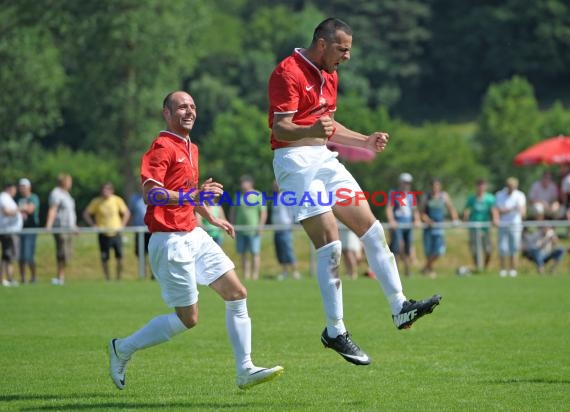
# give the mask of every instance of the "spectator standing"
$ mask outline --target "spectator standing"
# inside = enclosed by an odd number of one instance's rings
[[[341,222],[337,220],[337,224],[339,232],[339,239],[341,243],[341,251],[347,277],[353,280],[356,280],[358,276],[358,265],[362,258],[362,246],[360,240],[357,235]]]
[[[114,250],[116,262],[116,274],[117,280],[121,280],[123,268],[122,259],[123,258],[121,229],[125,227],[130,218],[130,213],[128,208],[122,198],[114,194],[114,188],[112,184],[108,182],[103,185],[101,189],[101,195],[92,200],[84,211],[83,216],[86,222],[92,227],[103,228],[107,231],[103,233],[99,233],[98,238],[102,264],[103,269],[106,281],[110,281],[110,275],[108,262],[110,258],[110,249]]]
[[[21,215],[17,204],[14,199],[16,192],[16,184],[9,183],[4,186],[4,190],[0,194],[0,232],[4,232],[0,236],[0,240],[2,252],[0,267],[0,277],[2,280],[2,285],[6,287],[13,286],[18,286],[18,282],[13,277],[13,266],[12,262],[18,257],[19,242],[19,238],[16,233],[22,229],[23,224]]]
[[[277,259],[282,268],[282,272],[278,277],[279,281],[291,276],[295,279],[300,279],[300,274],[297,267],[297,263],[293,243],[293,237],[292,226],[294,222],[293,211],[291,207],[285,205],[279,201],[282,195],[276,182],[274,182],[273,189],[277,196],[278,200],[273,203],[271,211],[271,223],[274,225],[279,225],[284,227],[274,231],[274,245]]]
[[[493,222],[493,210],[495,203],[495,196],[487,191],[487,185],[485,179],[481,179],[476,182],[476,193],[468,197],[465,206],[463,213],[463,220],[471,222]],[[487,269],[491,256],[492,248],[488,226],[481,228],[469,228],[469,245],[474,264],[477,269],[481,269],[482,266]],[[482,263],[481,251],[483,253],[484,259]]]
[[[39,219],[40,201],[38,195],[32,192],[31,181],[26,178],[21,178],[18,186],[19,192],[16,199],[22,218],[24,228],[35,228],[39,227]],[[19,271],[22,284],[26,283],[26,264],[30,270],[30,283],[35,283],[37,279],[36,275],[35,254],[37,233],[25,233],[20,235],[19,240],[20,244],[19,257]]]
[[[145,258],[148,254],[148,246],[151,235],[144,221],[147,207],[141,194],[138,192],[133,194],[129,200],[128,208],[130,213],[130,225],[136,227],[145,227],[146,230],[143,235],[144,237],[144,243],[143,245]],[[138,239],[139,233],[134,233],[134,246],[135,256],[139,257],[139,248]],[[146,276],[146,263],[145,265],[145,278]],[[152,279],[152,272],[151,277]]]
[[[508,276],[513,277],[517,277],[518,255],[520,250],[520,246],[522,230],[522,221],[526,213],[526,198],[523,192],[518,190],[518,179],[510,176],[506,181],[506,187],[496,193],[495,210],[493,216],[495,225],[499,226],[498,235],[498,246],[500,257],[500,277],[504,277]],[[509,262],[507,272],[507,258]]]
[[[545,217],[554,218],[558,217],[560,206],[559,201],[559,194],[557,185],[552,180],[551,172],[545,171],[542,175],[541,179],[533,183],[528,195],[533,214],[538,215],[543,214]]]
[[[554,230],[550,227],[541,227],[535,232],[530,232],[527,227],[523,229],[523,256],[532,261],[536,266],[539,274],[545,274],[545,265],[550,261],[554,262],[549,269],[549,273],[552,273],[561,260],[565,251],[563,247],[558,246],[559,240]]]
[[[254,180],[250,175],[245,175],[240,178],[241,198],[241,202],[234,202],[234,206],[231,211],[232,222],[236,225],[241,226],[247,226],[250,228],[238,230],[236,234],[236,244],[237,252],[240,256],[241,264],[245,279],[258,279],[259,275],[260,265],[261,231],[267,220],[267,209],[260,192],[254,189]]]
[[[65,229],[66,233],[55,233],[54,236],[56,247],[57,275],[52,280],[52,285],[63,285],[65,280],[65,269],[72,255],[72,231],[76,231],[76,216],[75,201],[70,193],[72,186],[72,177],[68,174],[60,174],[58,177],[58,186],[52,190],[49,196],[49,206],[46,224],[46,229]]]
[[[396,258],[404,263],[404,273],[406,277],[411,277],[411,267],[413,244],[413,226],[421,227],[421,219],[418,207],[418,198],[410,192],[413,179],[412,175],[408,173],[402,173],[399,177],[399,185],[397,190],[393,190],[389,192],[389,199],[386,211],[387,218],[390,228],[390,249]]]
[[[422,198],[421,213],[422,219],[427,226],[424,228],[423,239],[424,249],[426,257],[426,263],[421,272],[434,279],[436,276],[433,266],[437,259],[445,254],[445,243],[444,230],[440,225],[445,221],[446,209],[453,221],[458,221],[458,214],[452,203],[448,194],[442,190],[442,185],[440,179],[433,179],[431,191]]]

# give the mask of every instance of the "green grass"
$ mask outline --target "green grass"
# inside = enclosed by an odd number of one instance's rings
[[[110,337],[126,335],[147,322],[151,317],[168,311],[161,301],[157,283],[146,281],[104,282],[97,280],[70,281],[63,287],[52,287],[45,282],[30,286],[0,289],[0,409],[5,410],[181,410],[455,410],[524,410],[557,411],[570,409],[569,275],[542,278],[524,275],[514,280],[487,275],[459,279],[447,275],[433,281],[421,278],[405,279],[405,288],[409,296],[422,297],[437,291],[445,295],[441,307],[408,331],[398,331],[391,325],[388,308],[374,280],[344,281],[346,322],[358,343],[371,355],[374,364],[366,367],[353,366],[320,345],[319,336],[324,323],[317,284],[313,279],[281,282],[267,281],[248,282],[250,313],[253,319],[254,359],[260,365],[282,364],[287,371],[280,379],[243,393],[235,386],[233,360],[225,332],[223,303],[210,289],[201,288],[199,326],[168,343],[137,353],[129,366],[127,390],[117,392],[107,375],[106,343]]]

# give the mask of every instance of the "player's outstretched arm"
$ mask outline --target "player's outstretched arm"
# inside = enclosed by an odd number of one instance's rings
[[[380,152],[384,150],[388,142],[389,136],[387,133],[381,132],[375,132],[368,136],[362,134],[347,128],[336,120],[334,121],[335,131],[331,139],[331,141],[345,145],[366,148],[375,152]]]

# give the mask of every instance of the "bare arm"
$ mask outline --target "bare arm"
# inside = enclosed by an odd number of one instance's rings
[[[458,221],[459,219],[458,214],[449,196],[446,192],[445,199],[445,203],[446,207],[448,210],[449,214],[450,214],[453,221]]]
[[[200,198],[200,192],[204,192],[208,194],[208,198],[219,196],[223,193],[223,185],[208,178],[200,187],[199,189],[193,188],[186,192],[168,190],[157,183],[150,180],[143,185],[143,199],[145,203],[156,206],[173,205],[181,205],[185,203],[193,202],[197,204]]]
[[[57,205],[53,205],[49,207],[46,222],[46,229],[52,229],[53,225],[57,212]]]
[[[335,120],[334,123],[336,130],[334,134],[331,138],[331,141],[350,146],[366,147],[368,138],[368,136],[349,129],[343,125],[339,122]]]
[[[20,207],[20,211],[25,213],[29,215],[34,213],[35,209],[35,205],[33,202],[29,202],[24,205]]]
[[[414,226],[419,227],[421,227],[422,223],[422,221],[420,213],[417,207],[413,209],[414,222]]]
[[[273,126],[272,128],[273,134],[278,141],[291,142],[307,138],[320,138],[325,139],[334,132],[334,122],[330,116],[321,116],[312,126],[299,126],[293,122],[293,114],[275,114],[273,120]]]
[[[469,207],[465,207],[465,209],[463,211],[463,219],[464,221],[468,221],[471,213],[471,211]]]
[[[260,220],[258,229],[258,233],[262,233],[261,232],[267,220],[268,214],[266,209],[262,209],[260,213]]]
[[[123,212],[122,217],[122,225],[123,227],[127,226],[127,225],[129,221],[131,216],[131,212],[127,209]]]
[[[89,226],[93,227],[97,226],[96,225],[92,217],[88,212],[86,208],[83,213],[83,218]]]
[[[499,226],[500,221],[499,218],[500,213],[498,208],[495,205],[492,209],[491,214],[492,212],[492,219],[493,223],[495,226]]]
[[[389,135],[384,132],[375,132],[367,136],[349,129],[337,121],[335,119],[334,123],[335,127],[335,131],[330,140],[333,142],[339,143],[345,145],[365,148],[374,152],[383,152],[389,140]]]
[[[394,217],[394,214],[392,206],[388,205],[386,209],[386,216],[389,224],[391,228],[395,228],[397,227],[397,223]]]

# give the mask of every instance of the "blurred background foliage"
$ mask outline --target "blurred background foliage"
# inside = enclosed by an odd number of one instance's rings
[[[181,88],[192,92],[198,106],[198,121],[192,136],[201,148],[201,177],[213,176],[222,181],[229,192],[236,190],[240,174],[253,174],[259,190],[270,190],[273,179],[267,122],[266,80],[277,62],[297,48],[309,45],[314,26],[331,14],[347,21],[354,30],[352,60],[340,68],[340,92],[337,119],[360,131],[388,130],[392,138],[388,149],[371,163],[347,165],[366,190],[389,190],[403,170],[414,174],[417,189],[427,189],[430,178],[438,177],[457,198],[472,189],[475,178],[488,177],[496,190],[508,175],[518,176],[525,191],[541,168],[522,169],[511,166],[514,155],[532,143],[557,134],[570,134],[570,25],[570,7],[565,0],[519,0],[464,2],[445,0],[387,0],[380,2],[364,0],[283,0],[202,0],[166,2],[161,0],[86,0],[79,2],[60,0],[0,0],[0,180],[5,181],[25,176],[32,180],[35,190],[45,199],[59,172],[69,172],[75,177],[74,195],[80,207],[96,194],[104,181],[113,181],[125,197],[137,189],[139,158],[162,127],[161,102],[167,92]]]

